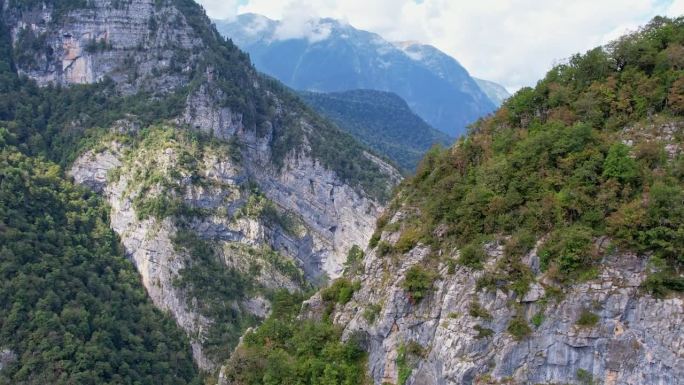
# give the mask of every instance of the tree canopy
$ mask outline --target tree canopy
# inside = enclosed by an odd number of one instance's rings
[[[147,296],[135,268],[125,257],[116,235],[108,226],[108,209],[97,196],[64,180],[59,165],[23,155],[10,145],[15,140],[6,129],[0,129],[0,336],[3,349],[8,349],[15,357],[0,373],[0,384],[188,384],[199,380],[187,339],[172,318],[156,310]]]

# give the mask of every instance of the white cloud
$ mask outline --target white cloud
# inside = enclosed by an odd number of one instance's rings
[[[302,0],[296,0],[286,4],[279,18],[281,22],[275,30],[274,37],[281,40],[296,38],[307,38],[310,42],[315,42],[323,40],[327,38],[331,32],[331,28],[329,24],[320,21],[318,12],[310,3]]]
[[[220,19],[231,19],[235,17],[237,13],[238,7],[241,2],[240,0],[197,0],[205,9],[208,15],[213,18]]]
[[[244,0],[237,12],[254,12],[285,21],[283,29],[278,33],[281,37],[291,35],[319,39],[325,35],[325,28],[310,22],[313,17],[332,17],[346,21],[358,28],[378,33],[390,41],[416,40],[431,44],[455,57],[474,75],[501,83],[510,89],[533,84],[554,64],[574,54],[608,42],[626,31],[635,29],[657,14],[684,15],[684,0],[458,0],[344,0],[250,0],[245,5]],[[217,17],[207,4],[218,3],[222,0],[201,0],[212,17]]]
[[[684,0],[674,0],[673,2],[667,10],[666,14],[671,17],[677,17],[684,16]]]
[[[269,20],[265,18],[261,17],[255,17],[251,22],[251,23],[246,26],[244,30],[247,36],[256,36],[261,33],[267,30],[269,26]]]

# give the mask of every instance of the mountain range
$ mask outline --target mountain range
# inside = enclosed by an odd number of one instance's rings
[[[346,23],[331,19],[313,19],[297,30],[285,23],[254,14],[242,14],[231,20],[218,20],[214,21],[220,33],[234,41],[239,47],[248,52],[257,69],[280,80],[294,89],[317,92],[336,92],[360,89],[367,89],[392,92],[403,98],[414,112],[432,126],[453,137],[464,134],[467,126],[495,109],[501,98],[497,96],[491,99],[461,65],[454,59],[434,47],[417,43],[392,43],[373,33],[357,29]]]
[[[684,293],[684,18],[657,17],[640,29],[553,67],[534,87],[524,87],[447,148],[432,146],[407,178],[373,149],[386,135],[389,154],[396,136],[413,137],[418,152],[440,137],[413,113],[399,95],[377,90],[298,92],[256,69],[248,55],[219,33],[199,5],[192,0],[0,0],[0,384],[339,385],[649,384],[682,385]],[[420,44],[376,42],[412,70],[455,90],[452,63]],[[327,39],[338,24],[323,19],[306,35],[306,44]]]

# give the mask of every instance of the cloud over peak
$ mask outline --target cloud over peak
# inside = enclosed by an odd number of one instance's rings
[[[658,14],[677,16],[684,13],[684,0],[544,0],[480,0],[476,1],[446,0],[310,0],[199,0],[205,7],[210,16],[216,18],[229,18],[238,13],[253,12],[283,21],[276,32],[278,38],[306,38],[312,41],[324,40],[330,32],[330,26],[318,19],[329,17],[347,22],[358,28],[377,33],[391,41],[415,40],[432,45],[454,56],[475,76],[496,81],[513,90],[525,85],[533,85],[555,63],[574,54],[608,42],[626,32],[644,24]]]

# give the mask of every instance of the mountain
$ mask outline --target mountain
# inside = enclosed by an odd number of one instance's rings
[[[0,332],[2,336],[0,356],[0,384],[92,383],[187,384],[200,379],[197,369],[194,365],[188,339],[171,318],[157,309],[147,297],[133,264],[126,258],[115,233],[108,227],[108,208],[96,195],[61,178],[56,164],[24,156],[13,146],[16,142],[6,129],[0,129],[0,272],[2,278],[0,285]]]
[[[425,67],[435,74],[455,87],[471,94],[477,95],[473,90],[473,83],[465,80],[470,77],[458,61],[452,57],[432,46],[409,41],[395,43],[396,46],[401,49],[411,58]],[[511,96],[504,87],[496,83],[482,79],[472,78],[475,84],[496,107],[499,107],[505,99]],[[481,96],[478,95],[478,103],[482,103]]]
[[[316,111],[332,120],[341,128],[380,154],[384,155],[397,164],[404,170],[413,172],[422,156],[434,145],[450,146],[454,140],[443,133],[431,127],[419,117],[412,112],[404,100],[395,94],[380,91],[366,90],[354,90],[344,92],[326,93],[300,92],[302,99]]]
[[[0,236],[14,244],[2,242],[2,268],[6,277],[1,302],[0,374],[10,383],[191,383],[200,371],[211,377],[230,354],[245,330],[262,322],[284,290],[294,296],[341,274],[350,249],[368,243],[376,217],[382,210],[401,175],[367,148],[307,107],[298,97],[280,83],[257,73],[246,54],[218,34],[200,6],[191,0],[53,1],[0,1],[0,143],[4,146],[0,173],[3,197]],[[196,366],[188,361],[190,349]]]
[[[199,5],[190,0],[98,0],[0,1],[0,383],[15,384],[367,384],[444,384],[547,383],[680,384],[684,374],[682,363],[684,297],[684,149],[684,19],[657,18],[638,31],[554,67],[534,88],[523,88],[449,149],[434,148],[427,153],[413,177],[402,181],[396,169],[312,109],[280,82],[257,72],[247,55],[218,33]],[[329,35],[325,26],[307,38],[320,41]]]
[[[396,93],[406,101],[412,110],[432,126],[453,137],[464,133],[468,125],[493,111],[496,107],[481,90],[465,69],[456,61],[432,47],[416,45],[402,49],[383,39],[379,35],[357,29],[348,24],[332,19],[311,20],[302,28],[294,28],[290,25],[255,14],[243,14],[233,20],[215,21],[218,31],[249,53],[257,69],[282,81],[294,89],[318,92],[338,92],[359,89],[369,89]],[[417,57],[419,51],[429,53],[426,57],[437,58],[435,62],[426,62]]]
[[[502,86],[494,82],[477,78],[474,79],[480,88],[489,98],[493,102],[498,106],[501,106],[507,98],[511,96],[509,92]]]
[[[684,336],[680,319],[684,312],[684,124],[684,79],[681,68],[684,61],[684,19],[657,18],[641,29],[610,44],[571,57],[568,62],[555,67],[533,88],[522,88],[493,115],[481,121],[450,149],[433,149],[425,156],[414,176],[402,182],[387,210],[383,213],[367,249],[350,255],[345,275],[306,301],[298,317],[299,323],[329,321],[342,330],[340,335],[351,358],[355,352],[349,346],[361,347],[368,355],[367,371],[374,384],[681,384],[684,373],[681,357]],[[258,371],[259,357],[268,357],[270,367],[282,368],[282,373],[296,373],[306,359],[296,349],[278,350],[280,346],[296,346],[319,359],[331,358],[331,348],[317,353],[309,343],[296,344],[295,333],[281,333],[273,324],[279,315],[275,312],[267,327],[248,334],[223,371],[224,383],[258,384],[265,380],[229,382]]]

